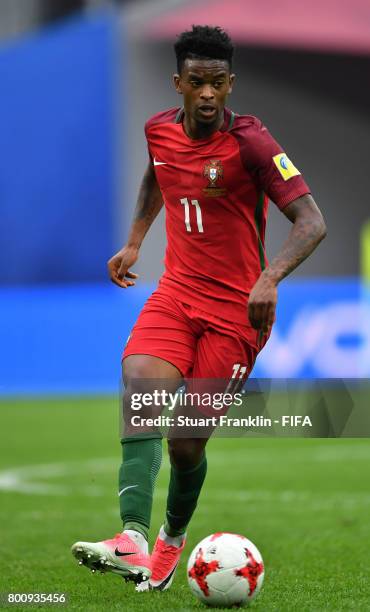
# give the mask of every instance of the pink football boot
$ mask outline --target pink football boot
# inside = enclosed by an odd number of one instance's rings
[[[149,555],[142,552],[138,545],[125,533],[119,533],[113,538],[109,540],[94,543],[81,541],[74,544],[71,549],[72,554],[76,557],[80,566],[84,565],[91,569],[93,573],[98,570],[103,573],[109,571],[120,575],[127,580],[132,580],[137,584],[148,580],[151,575],[151,560]]]
[[[151,557],[152,569],[152,574],[149,583],[151,589],[162,590],[167,590],[171,585],[183,550],[185,546],[186,541],[184,536],[175,538],[171,538],[167,536],[162,526],[154,546]]]

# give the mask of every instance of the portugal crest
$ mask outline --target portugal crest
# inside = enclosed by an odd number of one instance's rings
[[[222,163],[220,160],[211,160],[205,164],[203,175],[208,178],[208,185],[203,190],[206,195],[215,197],[223,195],[226,193],[226,189],[221,187],[216,183],[223,178],[224,173]]]

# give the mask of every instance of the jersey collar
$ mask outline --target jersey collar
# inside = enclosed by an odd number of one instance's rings
[[[236,114],[231,110],[226,107],[224,109],[224,121],[221,127],[218,131],[223,132],[229,131],[231,129],[235,119]],[[175,118],[174,122],[178,124],[183,122],[184,114],[184,107],[180,107],[178,111]]]

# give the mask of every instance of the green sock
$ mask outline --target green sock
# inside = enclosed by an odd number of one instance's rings
[[[160,468],[162,457],[162,438],[157,435],[156,437],[137,437],[123,438],[121,442],[123,450],[123,462],[119,471],[119,491],[120,513],[125,529],[135,529],[144,535],[147,540],[149,531],[152,506],[154,485]]]
[[[179,470],[172,465],[171,470],[169,489],[167,501],[166,515],[166,519],[164,527],[166,533],[170,536],[174,537],[184,534],[195,510],[200,492],[207,472],[207,461],[205,453],[203,459],[196,467],[189,470]]]

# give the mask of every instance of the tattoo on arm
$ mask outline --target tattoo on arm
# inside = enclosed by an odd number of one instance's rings
[[[140,188],[134,215],[134,222],[145,220],[150,226],[157,215],[163,204],[160,190],[155,176],[153,167],[149,164],[144,175]]]
[[[310,255],[326,235],[326,228],[324,220],[321,213],[313,199],[309,194],[295,200],[287,206],[284,212],[288,219],[293,222],[293,226],[288,237],[279,253],[272,261],[266,271],[267,275],[271,276],[277,283],[291,272]]]
[[[155,175],[153,165],[149,163],[144,175],[139,191],[137,203],[135,208],[133,221],[131,227],[128,240],[128,245],[139,249],[146,234],[157,216],[163,205],[163,198]]]

